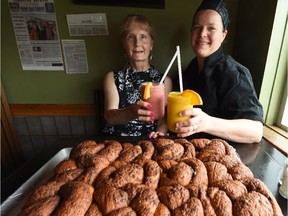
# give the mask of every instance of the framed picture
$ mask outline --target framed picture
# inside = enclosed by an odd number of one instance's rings
[[[153,8],[164,9],[165,7],[165,0],[74,0],[72,1],[76,4],[84,4],[109,6],[132,7]]]

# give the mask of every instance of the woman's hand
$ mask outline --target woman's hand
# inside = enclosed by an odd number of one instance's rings
[[[154,131],[150,133],[148,137],[151,139],[151,138],[154,139],[160,136],[166,136],[169,134],[164,134],[164,133],[159,131],[155,131],[154,133]]]
[[[151,104],[140,99],[140,100],[137,101],[136,104],[129,106],[128,109],[131,113],[132,116],[134,116],[134,119],[139,119],[137,120],[153,123],[154,121],[154,112],[148,110],[151,108]]]
[[[199,108],[191,108],[193,109],[186,110],[180,113],[179,114],[179,115],[184,116],[190,116],[192,117],[187,120],[181,121],[176,123],[177,136],[180,137],[186,137],[191,135],[197,133],[205,131],[207,127],[209,124],[209,115],[208,115]]]
[[[248,119],[224,119],[210,116],[204,112],[199,108],[191,108],[193,109],[183,111],[179,114],[182,116],[192,116],[188,120],[182,121],[176,123],[177,137],[186,137],[196,133],[203,132],[210,134],[223,139],[239,143],[258,143],[261,141],[263,133],[263,124],[259,121]]]
[[[170,135],[168,133],[167,120],[166,122],[167,118],[166,113],[162,118],[157,121],[157,126],[156,131],[151,132],[148,136],[151,140],[152,137],[153,139],[158,137],[161,136],[166,136]]]

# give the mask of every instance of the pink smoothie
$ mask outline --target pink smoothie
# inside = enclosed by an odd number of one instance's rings
[[[145,101],[151,104],[152,105],[151,111],[154,112],[155,117],[156,121],[157,119],[161,119],[164,116],[165,112],[165,88],[164,84],[154,83],[152,83],[150,90],[150,98],[149,98],[146,100],[142,99]],[[144,88],[145,90],[146,83],[142,83],[140,87],[140,90],[142,98],[143,98]]]

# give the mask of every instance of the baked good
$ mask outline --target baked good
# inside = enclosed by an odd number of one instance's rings
[[[59,195],[61,198],[61,200],[59,204],[55,210],[52,214],[56,216],[66,215],[73,216],[85,215],[85,214],[89,208],[92,202],[93,195],[94,189],[92,186],[87,184],[83,182],[75,181],[71,181],[61,187],[59,191]]]
[[[113,211],[121,208],[128,207],[128,196],[127,192],[119,188],[114,187],[110,186],[106,186],[108,187],[103,187],[99,189],[96,189],[95,193],[94,194],[94,200],[102,211],[104,215],[109,213]]]
[[[55,174],[59,174],[66,171],[70,170],[77,169],[76,161],[73,159],[67,159],[62,161],[55,167],[54,172],[55,170]]]
[[[69,158],[62,161],[56,166],[53,175],[49,180],[32,191],[19,215],[68,215],[87,216],[94,215],[103,216],[138,215],[142,216],[197,215],[268,215],[279,216],[283,215],[277,201],[264,183],[254,177],[250,169],[239,160],[226,141],[219,139],[174,139],[161,138],[152,141],[142,140],[137,143],[121,143],[116,140],[107,140],[101,143],[91,140],[87,140],[78,144],[72,148]]]
[[[100,209],[96,203],[94,201],[90,206],[88,210],[86,211],[85,216],[102,216],[101,210]]]
[[[56,208],[60,201],[60,197],[57,195],[53,196],[49,196],[44,198],[40,200],[38,200],[29,205],[26,205],[23,209],[19,216],[26,216],[30,215],[39,216],[47,216],[51,215]]]

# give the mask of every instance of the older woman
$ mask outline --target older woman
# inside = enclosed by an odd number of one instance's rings
[[[261,140],[263,132],[263,109],[257,97],[249,70],[245,67],[237,62],[230,55],[224,55],[221,45],[227,34],[227,29],[229,21],[227,9],[223,0],[204,0],[201,4],[194,15],[191,32],[191,44],[196,56],[183,73],[183,85],[184,89],[191,89],[199,93],[203,100],[203,106],[200,108],[195,108],[184,111],[179,115],[188,116],[192,117],[188,120],[176,123],[177,136],[184,137],[197,133],[202,132],[231,141],[242,143],[255,143]],[[178,85],[177,77],[173,84]]]
[[[123,21],[121,28],[121,39],[128,62],[124,67],[118,70],[112,71],[107,74],[104,79],[104,90],[105,104],[104,115],[108,125],[104,129],[104,133],[116,136],[148,136],[151,138],[167,134],[167,127],[165,123],[165,119],[154,120],[154,113],[148,109],[152,106],[152,105],[142,100],[139,87],[142,82],[159,82],[163,75],[149,63],[152,57],[151,53],[154,43],[154,38],[151,25],[148,19],[141,15],[128,15]],[[166,92],[171,91],[172,85],[170,78],[166,77],[165,82],[164,80]]]

